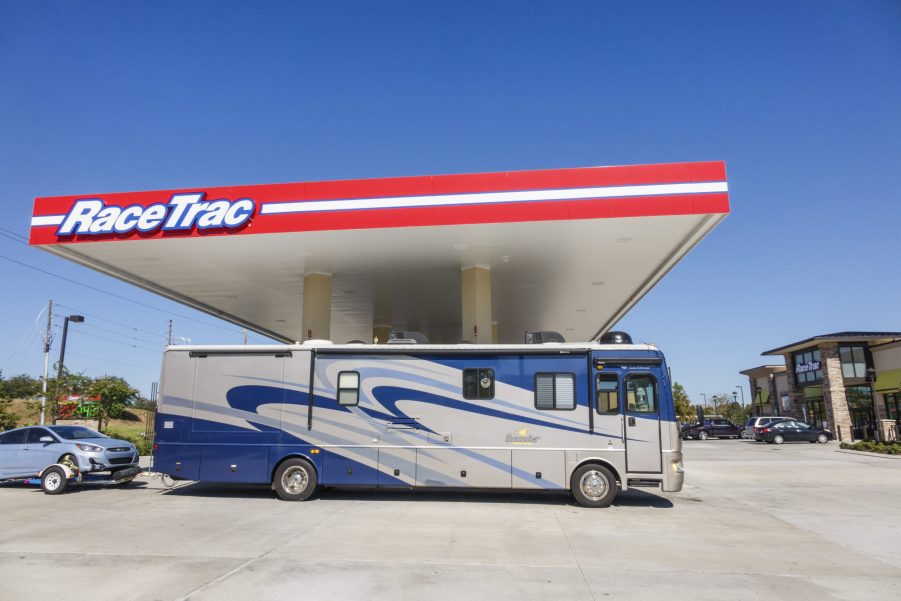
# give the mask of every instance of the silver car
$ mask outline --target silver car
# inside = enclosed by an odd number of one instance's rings
[[[752,417],[748,419],[742,431],[741,436],[743,438],[754,440],[756,430],[785,419],[785,417],[769,416],[759,416],[757,417]]]
[[[139,457],[134,445],[130,442],[111,438],[82,426],[58,425],[54,426],[37,426],[14,429],[0,434],[0,479],[7,479],[34,476],[50,465],[58,463],[68,464],[83,473],[108,471],[113,472],[126,468],[137,466]]]

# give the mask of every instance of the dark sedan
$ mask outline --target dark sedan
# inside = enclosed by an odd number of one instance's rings
[[[740,438],[741,428],[737,426],[728,420],[720,418],[710,418],[704,420],[703,424],[696,424],[685,427],[681,430],[681,437],[684,439],[691,439],[706,440],[710,438]]]
[[[796,442],[825,443],[833,438],[831,431],[804,423],[796,420],[786,419],[768,425],[757,430],[755,436],[756,441],[764,441],[770,444],[782,444],[786,442]]]

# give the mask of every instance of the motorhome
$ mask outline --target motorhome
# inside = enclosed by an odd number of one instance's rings
[[[184,480],[269,484],[283,500],[306,500],[321,486],[536,490],[569,491],[583,506],[608,507],[618,492],[634,486],[653,486],[669,492],[681,490],[684,477],[680,437],[674,413],[671,383],[663,354],[654,345],[619,343],[553,343],[510,345],[436,345],[409,340],[394,344],[333,344],[323,340],[280,346],[170,346],[164,354],[154,449],[154,470]]]

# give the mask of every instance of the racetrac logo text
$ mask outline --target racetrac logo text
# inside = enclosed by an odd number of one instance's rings
[[[145,233],[157,230],[166,231],[188,230],[195,228],[202,230],[223,228],[234,229],[246,224],[255,212],[255,202],[248,197],[232,201],[224,199],[204,201],[205,192],[173,194],[167,204],[158,203],[147,206],[133,205],[123,207],[105,204],[101,199],[83,199],[76,201],[64,218],[57,232],[57,236],[82,235],[100,235],[114,233],[123,234],[135,231]]]

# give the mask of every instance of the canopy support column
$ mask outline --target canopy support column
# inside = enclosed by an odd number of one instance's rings
[[[466,340],[478,344],[491,344],[495,338],[493,333],[491,295],[491,270],[487,267],[476,265],[465,267],[461,270],[461,305],[462,325],[461,340]]]
[[[304,275],[302,313],[302,328],[304,340],[315,339],[330,340],[331,310],[331,288],[332,278],[331,274],[314,272]]]

